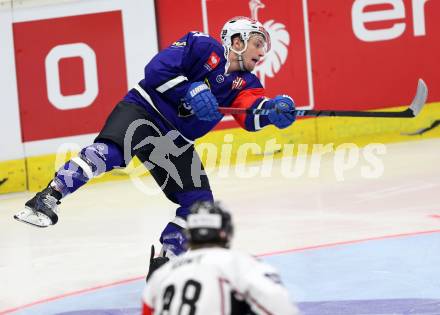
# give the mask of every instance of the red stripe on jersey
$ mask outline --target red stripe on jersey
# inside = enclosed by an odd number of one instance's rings
[[[246,108],[250,108],[258,98],[266,96],[264,94],[265,91],[264,88],[254,88],[252,89],[247,89],[240,92],[231,105],[231,107]],[[234,119],[239,123],[242,128],[246,129],[245,122],[247,115],[243,114],[236,114],[232,116],[234,117]]]
[[[143,306],[142,315],[153,315],[154,311],[155,310],[148,305],[144,303],[143,302]]]
[[[224,294],[225,294],[223,286],[224,286],[223,282],[227,282],[227,280],[220,278],[218,278],[219,282],[220,290],[221,308],[221,314],[224,315],[225,313],[225,298]]]

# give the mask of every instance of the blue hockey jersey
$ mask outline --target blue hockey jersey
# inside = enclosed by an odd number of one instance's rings
[[[153,116],[164,121],[167,126],[177,130],[185,137],[190,140],[194,140],[202,136],[214,128],[219,121],[201,121],[194,114],[190,106],[183,101],[184,97],[191,83],[202,81],[208,85],[221,106],[228,107],[255,108],[263,108],[267,98],[264,97],[264,89],[259,80],[254,74],[244,71],[238,71],[227,74],[225,70],[227,62],[223,47],[218,41],[206,34],[198,32],[190,32],[167,48],[158,53],[146,66],[144,72],[145,76],[134,89],[130,90],[124,99],[128,101],[140,104]],[[267,116],[241,114],[233,116],[244,129],[251,131],[256,131],[269,124]]]

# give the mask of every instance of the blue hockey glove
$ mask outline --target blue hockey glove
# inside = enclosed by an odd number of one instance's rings
[[[275,109],[269,112],[268,117],[271,123],[280,129],[285,128],[289,126],[294,122],[296,118],[295,107],[294,101],[289,96],[285,95],[279,95],[272,99],[267,102],[268,106],[267,108],[271,108]]]
[[[185,229],[181,226],[173,222],[169,222],[163,231],[160,237],[160,241],[163,246],[162,250],[164,254],[164,256],[169,257],[177,256],[187,251],[187,240],[184,231]]]
[[[185,97],[185,102],[190,105],[198,119],[206,121],[220,120],[222,118],[222,114],[218,110],[218,103],[216,98],[211,92],[209,88],[205,83],[201,82],[195,82],[190,85]]]

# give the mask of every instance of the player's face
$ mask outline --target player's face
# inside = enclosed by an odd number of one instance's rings
[[[257,63],[263,58],[266,53],[266,44],[263,36],[259,35],[252,35],[248,41],[248,46],[246,50],[243,54],[243,60],[245,68],[249,71],[253,71]]]
[[[242,54],[243,61],[244,67],[247,71],[253,71],[256,65],[265,55],[267,50],[267,46],[263,36],[255,34],[250,37],[248,41],[246,50]],[[238,59],[238,55],[233,51],[230,54],[229,59],[231,63],[228,72],[238,71],[240,68]],[[245,48],[245,44],[240,38],[236,37],[233,41],[233,49],[236,51],[241,51]]]

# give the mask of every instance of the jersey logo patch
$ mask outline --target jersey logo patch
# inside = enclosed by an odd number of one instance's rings
[[[187,43],[186,42],[182,42],[176,41],[170,46],[175,47],[182,47],[186,46]]]
[[[237,77],[237,78],[233,80],[232,85],[232,89],[235,89],[239,90],[245,87],[246,85],[246,81],[242,78],[241,77]]]
[[[209,56],[207,61],[204,65],[205,68],[209,71],[211,71],[217,67],[220,61],[220,57],[214,52],[212,52],[210,56]]]
[[[224,76],[220,74],[218,76],[217,74],[216,81],[216,82],[220,84],[224,82]]]

